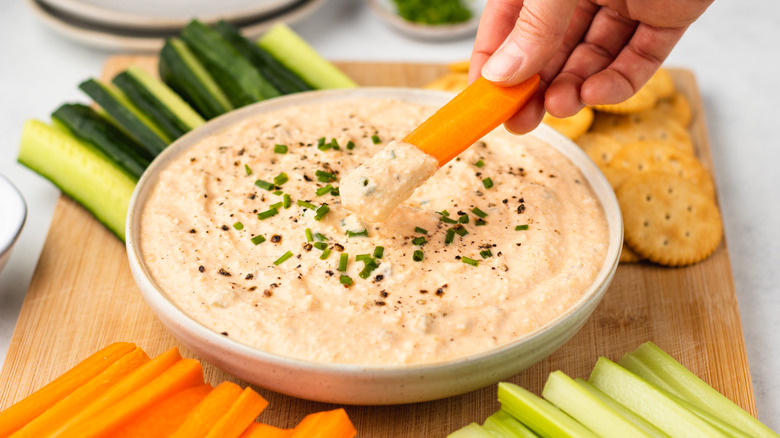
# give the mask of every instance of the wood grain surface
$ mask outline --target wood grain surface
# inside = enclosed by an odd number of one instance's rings
[[[168,333],[144,302],[131,276],[123,244],[81,208],[64,195],[59,201],[47,239],[31,283],[0,376],[0,409],[5,408],[47,383],[99,348],[115,341],[132,341],[153,356],[178,345],[184,356],[195,357]],[[549,372],[558,369],[572,376],[587,377],[599,355],[615,359],[650,339],[733,401],[755,415],[755,404],[727,248],[724,240],[712,256],[695,266],[673,269],[641,263],[620,266],[607,294],[583,329],[561,349],[532,368],[509,379],[539,394]],[[407,405],[370,407],[349,406],[345,407],[362,437],[441,437],[471,422],[481,421],[498,409],[495,384],[486,388],[443,400]],[[338,64],[361,85],[420,86],[446,72],[446,66],[426,64],[388,64],[343,62]],[[259,420],[278,426],[291,427],[306,414],[334,406],[302,400],[256,388],[271,403]],[[701,102],[693,75],[686,70],[671,70],[678,87],[691,100],[696,117],[690,128],[699,156],[707,169],[712,169]],[[109,59],[102,77],[109,77],[133,62],[154,70],[154,58],[121,56]],[[213,383],[236,379],[208,364],[203,364],[207,380]]]

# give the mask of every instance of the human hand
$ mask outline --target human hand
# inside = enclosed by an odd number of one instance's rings
[[[471,57],[469,77],[471,82],[481,75],[500,85],[515,85],[537,73],[542,77],[537,95],[504,124],[511,132],[527,133],[539,124],[546,111],[558,118],[573,116],[586,105],[619,103],[631,97],[658,69],[686,30],[706,9],[713,0],[489,0],[482,15]]]

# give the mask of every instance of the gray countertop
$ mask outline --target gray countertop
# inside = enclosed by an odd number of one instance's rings
[[[775,430],[780,430],[780,291],[780,169],[780,49],[780,2],[752,0],[738,1],[718,0],[689,30],[667,60],[667,65],[689,69],[695,72],[703,99],[721,206],[760,419]],[[27,118],[47,119],[51,111],[65,101],[86,101],[76,85],[84,79],[98,75],[109,52],[81,46],[44,27],[23,1],[2,1],[0,7],[0,171],[21,189],[29,207],[28,221],[6,269],[0,275],[0,360],[4,359],[18,315],[49,226],[59,192],[46,181],[15,162],[22,125]],[[387,28],[360,0],[328,0],[324,7],[292,27],[328,59],[361,61],[451,62],[468,58],[473,38],[444,43],[422,42],[408,39]]]

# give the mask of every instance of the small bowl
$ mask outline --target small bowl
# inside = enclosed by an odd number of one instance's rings
[[[595,279],[581,299],[563,314],[522,338],[476,355],[430,364],[400,365],[385,366],[318,363],[285,357],[265,352],[219,334],[194,320],[173,303],[152,278],[144,262],[139,244],[141,211],[160,173],[172,161],[203,139],[247,118],[294,105],[334,102],[353,97],[389,98],[438,107],[453,97],[448,93],[417,89],[393,88],[358,88],[301,93],[258,103],[226,114],[187,134],[166,149],[150,166],[139,181],[130,203],[127,224],[127,249],[131,270],[144,298],[163,323],[182,343],[204,359],[229,373],[249,382],[274,391],[305,399],[344,404],[369,405],[399,404],[432,400],[460,394],[481,388],[512,376],[535,364],[558,349],[582,327],[605,293],[615,273],[623,240],[622,218],[613,190],[597,167],[578,146],[546,125],[542,125],[531,134],[548,143],[568,158],[580,169],[604,208],[608,225],[609,242],[605,260]]]
[[[6,264],[26,220],[27,209],[23,197],[13,184],[5,177],[0,174],[0,203],[3,205],[0,209],[0,273]]]
[[[466,0],[464,4],[472,13],[472,17],[465,22],[452,24],[428,25],[408,21],[398,15],[397,9],[392,0],[369,0],[369,4],[374,13],[378,16],[395,30],[403,35],[422,40],[435,41],[443,41],[459,39],[475,35],[478,27],[481,14],[487,2],[486,0]]]

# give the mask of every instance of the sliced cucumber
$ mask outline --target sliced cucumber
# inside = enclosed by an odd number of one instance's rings
[[[71,134],[78,139],[92,146],[95,150],[99,151],[127,172],[127,174],[137,180],[149,165],[151,158],[146,151],[140,148],[134,141],[88,106],[80,104],[64,104],[54,111],[51,116],[55,124]]]
[[[671,436],[678,437],[707,437],[711,438],[727,436],[704,420],[674,401],[661,390],[629,371],[606,358],[600,357],[597,362],[588,381],[608,396],[653,424],[657,428]]]
[[[37,120],[28,120],[24,125],[18,159],[19,162],[52,182],[66,194],[82,205],[119,238],[124,242],[127,211],[136,181],[104,155],[90,146],[61,130]]]
[[[704,411],[725,421],[752,436],[759,437],[772,437],[776,438],[780,436],[726,397],[714,389],[653,343],[647,342],[620,360],[619,364],[638,375],[652,384],[673,394]]]
[[[315,89],[342,88],[350,88],[357,87],[356,83],[334,65],[325,59],[318,53],[304,40],[285,24],[281,21],[272,26],[259,40],[257,44],[264,49],[291,71],[295,73]]]
[[[227,112],[234,108],[223,91],[183,41],[176,38],[167,40],[160,52],[159,71],[162,80],[188,102],[206,119],[211,119]]]
[[[538,438],[538,436],[516,419],[501,409],[487,418],[483,424],[483,429],[488,431],[499,437],[520,438]]]
[[[250,62],[246,59],[226,40],[212,28],[194,19],[184,27],[181,32],[182,39],[212,75],[235,107],[239,107],[281,95],[279,91],[267,80],[260,73]]]
[[[543,397],[600,436],[607,438],[646,438],[651,437],[626,418],[579,385],[571,378],[561,371],[553,371],[548,377],[542,392]]]
[[[568,437],[576,438],[581,437],[594,438],[598,436],[552,404],[521,387],[507,382],[499,382],[498,387],[498,397],[503,409],[537,434],[543,437],[563,438]]]
[[[189,131],[205,123],[204,119],[188,104],[165,84],[137,66],[131,65],[128,69],[115,76],[112,81],[139,110],[148,115],[150,120],[172,141]]]
[[[79,88],[92,98],[105,112],[108,116],[153,157],[166,148],[171,141],[150,119],[138,110],[120,90],[113,86],[93,79],[88,79],[80,84]]]
[[[219,21],[213,28],[259,71],[261,75],[271,82],[280,93],[287,94],[311,90],[314,89],[294,73],[283,65],[267,52],[259,46],[253,43],[241,35],[239,31],[232,25],[224,21]]]

